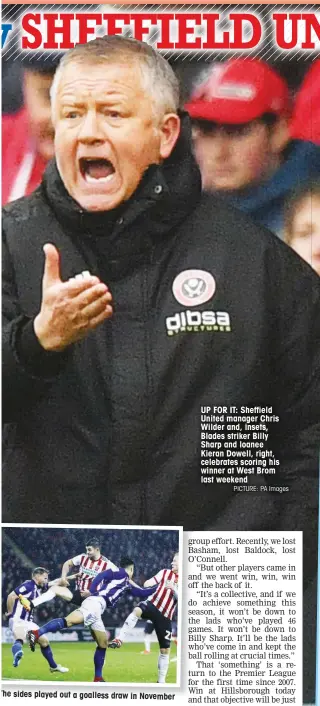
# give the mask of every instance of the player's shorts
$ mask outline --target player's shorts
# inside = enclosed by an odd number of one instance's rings
[[[10,618],[9,621],[9,627],[15,636],[17,629],[22,632],[25,638],[28,631],[33,630],[37,630],[40,628],[39,627],[36,623],[31,620],[25,620],[18,618]]]
[[[145,624],[144,631],[145,634],[150,635],[151,635],[154,630],[154,626],[151,620],[147,620]]]
[[[146,620],[151,620],[154,626],[160,648],[170,648],[172,631],[172,627],[171,620],[163,615],[150,601],[145,601],[139,604],[139,606],[142,611],[142,618]]]
[[[84,621],[84,626],[96,631],[105,632],[105,627],[101,616],[106,608],[106,602],[102,596],[90,596],[85,599],[82,603],[79,609],[83,615]]]

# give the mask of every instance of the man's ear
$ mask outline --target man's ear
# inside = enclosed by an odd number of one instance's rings
[[[174,113],[170,113],[165,115],[160,126],[160,155],[161,159],[165,159],[169,157],[174,148],[180,133],[180,119],[178,115]]]
[[[274,155],[280,156],[282,152],[291,138],[290,136],[288,119],[283,117],[278,119],[272,128],[271,137],[271,148]]]

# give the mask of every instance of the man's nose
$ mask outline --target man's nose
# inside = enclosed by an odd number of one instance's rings
[[[221,160],[225,159],[228,155],[230,151],[230,141],[227,135],[221,132],[216,134],[213,139],[212,149],[212,153],[213,153],[216,159]]]
[[[96,142],[100,142],[105,140],[105,136],[99,116],[94,110],[90,110],[83,116],[80,127],[78,135],[78,139],[83,142],[87,142],[91,143]]]

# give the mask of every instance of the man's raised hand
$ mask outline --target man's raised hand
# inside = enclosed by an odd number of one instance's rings
[[[82,339],[91,331],[112,315],[112,297],[107,286],[96,277],[87,273],[85,277],[75,277],[65,282],[61,281],[60,270],[60,258],[58,250],[51,244],[46,244],[44,248],[45,262],[42,284],[42,298],[41,309],[34,321],[34,331],[42,347],[49,351],[61,351],[70,345]]]

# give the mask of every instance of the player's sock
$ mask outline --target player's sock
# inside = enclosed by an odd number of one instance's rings
[[[14,659],[13,666],[17,667],[23,655],[23,651],[22,648],[23,644],[23,640],[19,639],[16,639],[14,644],[12,645],[11,649]]]
[[[37,637],[39,637],[44,634],[48,632],[53,632],[53,633],[66,628],[67,626],[66,620],[63,618],[55,618],[50,621],[41,627],[37,632]]]
[[[19,639],[16,639],[14,644],[13,644],[11,649],[14,656],[17,651],[20,651],[23,644],[23,640]]]
[[[134,612],[134,610],[127,618],[119,633],[118,637],[122,642],[126,641],[127,638],[132,630],[135,626],[138,620],[138,618]]]
[[[53,657],[53,654],[50,645],[45,646],[47,647],[42,647],[41,645],[41,651],[43,655],[49,664],[50,667],[55,668],[57,667],[57,665]]]
[[[145,646],[145,650],[146,652],[150,652],[151,642],[151,640],[149,636],[147,635],[145,635],[145,641],[144,639]]]
[[[24,641],[20,639],[16,639],[15,643],[13,644],[11,650],[14,657],[18,651],[19,652],[20,652],[22,648],[23,642]]]
[[[49,601],[55,598],[55,593],[52,589],[48,589],[46,592],[34,599],[33,600],[33,606],[36,607],[40,605],[45,602]]]
[[[167,673],[169,665],[169,654],[166,654],[160,653],[158,660],[158,683],[165,683]]]
[[[98,678],[102,678],[102,672],[105,660],[106,652],[106,648],[103,648],[97,647],[95,651],[94,658],[95,674],[95,678],[100,677]]]

